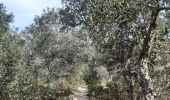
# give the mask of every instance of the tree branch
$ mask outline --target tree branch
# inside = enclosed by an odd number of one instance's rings
[[[154,34],[153,30],[156,28],[156,22],[160,9],[161,8],[157,8],[155,12],[151,12],[154,14],[151,15],[152,21],[150,23],[148,30],[145,34],[145,39],[144,37],[142,48],[140,52],[139,59],[140,62],[143,58],[148,58],[149,55],[148,55],[150,48],[150,43],[152,39],[152,36],[150,36]]]

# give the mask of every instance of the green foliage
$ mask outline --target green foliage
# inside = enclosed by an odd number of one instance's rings
[[[9,92],[8,85],[12,80],[13,82],[14,77],[16,73],[15,72],[15,68],[17,65],[17,63],[20,58],[20,43],[19,45],[20,38],[15,34],[12,35],[10,30],[9,29],[9,22],[11,22],[13,18],[13,15],[11,14],[7,14],[4,6],[2,5],[4,4],[0,4],[0,98],[5,99],[7,99],[9,96]]]
[[[25,38],[26,38],[26,45],[28,45],[28,52],[32,52],[31,53],[27,53],[30,61],[28,69],[30,70],[31,74],[35,80],[36,81],[42,81],[42,84],[47,84],[50,88],[54,88],[58,91],[66,90],[69,88],[67,87],[73,88],[76,83],[76,86],[78,82],[81,81],[82,71],[86,68],[82,65],[88,61],[88,57],[86,49],[86,35],[82,35],[77,33],[82,30],[77,29],[68,31],[67,32],[67,33],[59,31],[60,27],[60,23],[58,21],[58,11],[53,9],[46,9],[48,10],[44,10],[44,12],[41,16],[37,16],[34,20],[34,23],[28,27],[26,29],[23,33]]]
[[[2,32],[5,32],[8,28],[9,30],[9,23],[13,21],[13,15],[11,14],[7,14],[7,12],[5,7],[1,2],[0,5],[0,35],[4,33]]]
[[[149,95],[147,90],[153,92],[151,80],[155,80],[150,78],[149,73],[152,77],[152,73],[154,70],[155,66],[159,66],[163,64],[167,64],[169,57],[169,52],[167,55],[161,54],[157,52],[164,50],[168,52],[170,51],[166,48],[170,48],[168,47],[169,42],[167,38],[169,26],[168,23],[169,23],[168,19],[169,1],[167,0],[161,1],[163,0],[146,0],[148,1],[138,0],[139,1],[133,0],[128,1],[126,0],[92,0],[89,1],[85,0],[62,0],[65,6],[64,10],[60,10],[62,13],[63,11],[65,16],[72,15],[68,23],[66,19],[63,23],[68,27],[83,26],[89,31],[89,36],[92,40],[96,50],[103,54],[103,55],[107,60],[103,60],[102,65],[107,66],[108,70],[118,72],[123,78],[121,81],[127,89],[125,89],[129,96],[129,99],[134,99],[134,92],[140,88],[132,89],[135,88],[135,83],[137,83],[141,86],[143,94]],[[82,22],[81,25],[76,25],[76,23],[69,23],[70,22]],[[162,35],[160,31],[163,29],[166,34]],[[147,60],[147,65],[143,65],[144,60]],[[165,14],[159,15],[163,9]],[[143,99],[150,100],[146,95]],[[165,41],[165,46],[161,41]],[[160,24],[162,17],[163,23]],[[149,68],[142,69],[146,67]],[[64,18],[63,16],[60,17]],[[149,71],[146,70],[149,69]]]
[[[23,38],[20,33],[9,28],[9,23],[13,21],[13,14],[7,14],[6,8],[0,2],[0,98],[5,100],[10,99],[25,100],[29,99],[38,100],[44,100],[55,99],[61,96],[67,96],[71,94],[74,87],[80,85],[84,80],[88,87],[88,91],[90,95],[98,97],[104,97],[103,100],[113,99],[122,100],[127,99],[134,100],[132,99],[150,100],[148,96],[154,96],[154,91],[156,92],[158,97],[160,100],[169,99],[170,89],[169,81],[170,81],[169,73],[170,69],[169,63],[170,59],[170,39],[169,35],[170,25],[169,0],[99,0],[62,0],[63,8],[55,10],[54,8],[48,8],[44,10],[41,16],[36,16],[33,23],[22,32]]]
[[[3,92],[4,93],[3,91],[7,90],[7,86],[14,78],[15,74],[16,70],[15,72],[15,68],[17,65],[17,63],[20,58],[20,51],[17,38],[12,38],[16,36],[10,36],[10,33],[9,36],[4,38],[4,41],[1,41],[2,45],[1,43],[0,51],[0,55],[2,58],[0,60],[1,61],[0,66],[0,77],[1,75],[0,79],[1,93]],[[6,35],[8,34],[7,32]]]

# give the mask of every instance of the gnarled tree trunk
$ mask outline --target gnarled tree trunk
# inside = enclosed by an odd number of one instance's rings
[[[156,93],[154,91],[152,80],[149,74],[148,64],[149,60],[149,57],[153,46],[153,42],[156,34],[154,31],[156,27],[156,22],[158,15],[160,11],[159,5],[157,9],[156,7],[156,9],[152,11],[151,21],[149,25],[148,31],[145,34],[144,32],[144,37],[143,44],[140,54],[138,62],[139,68],[138,77],[139,75],[139,85],[141,86],[142,92],[142,100],[156,100]]]
[[[140,62],[142,63],[138,66],[140,66],[139,79],[139,85],[141,86],[142,92],[142,100],[155,100],[156,98],[156,93],[154,91],[152,80],[149,74],[148,63],[148,59],[144,59]]]

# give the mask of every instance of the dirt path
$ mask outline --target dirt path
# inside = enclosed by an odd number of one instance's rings
[[[87,94],[88,93],[87,86],[83,84],[83,85],[80,86],[75,89],[74,88],[73,94],[74,92],[74,96],[73,100],[89,100]]]

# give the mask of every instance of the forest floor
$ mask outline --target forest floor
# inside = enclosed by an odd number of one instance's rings
[[[88,90],[86,85],[84,84],[81,85],[75,89],[73,91],[74,95],[73,100],[89,100],[87,94],[88,94]]]

